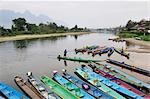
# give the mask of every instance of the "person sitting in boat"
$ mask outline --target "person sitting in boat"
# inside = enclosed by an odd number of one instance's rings
[[[65,58],[67,54],[67,50],[65,48],[64,53]]]

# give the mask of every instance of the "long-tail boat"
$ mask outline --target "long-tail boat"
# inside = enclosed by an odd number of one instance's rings
[[[42,97],[38,96],[31,88],[29,84],[27,84],[27,83],[23,78],[19,76],[15,76],[14,80],[18,87],[30,97],[30,98],[35,99],[42,99]]]
[[[31,99],[20,92],[11,87],[7,85],[2,82],[0,82],[0,93],[5,97],[8,99]]]
[[[87,52],[88,54],[98,52],[102,51],[101,50],[106,48],[106,46],[101,46],[103,47],[98,47],[97,49],[89,50]]]
[[[131,54],[127,53],[126,53],[122,50],[123,51],[118,50],[115,48],[114,47],[115,52],[116,52],[121,55],[127,58],[128,59],[129,59],[129,55]]]
[[[97,81],[99,80],[89,76],[88,73],[86,73],[80,69],[78,68],[76,68],[75,73],[76,75],[85,81],[86,81],[91,84],[93,85],[102,91],[111,96],[115,98],[116,99],[125,99],[125,97],[124,97],[115,91],[113,90],[109,87],[102,83],[103,82]]]
[[[127,64],[123,62],[116,61],[116,60],[109,59],[105,60],[109,63],[114,64],[114,65],[122,67],[136,72],[139,73],[141,73],[142,74],[150,77],[150,71],[142,69],[142,68],[137,67]]]
[[[36,89],[38,93],[42,95],[45,99],[60,99],[60,97],[56,94],[52,92],[52,91],[45,87],[45,86],[38,78],[33,76],[32,72],[28,72],[27,74],[29,83]]]
[[[113,75],[109,74],[109,72],[107,72],[103,71],[103,69],[98,67],[101,67],[97,64],[93,62],[92,62],[87,66],[90,66],[93,70],[95,72],[106,78],[110,79],[112,81],[117,83],[123,87],[124,87],[137,94],[143,97],[148,99],[149,98],[150,99],[150,96],[147,95],[133,87],[127,83],[119,79]]]
[[[117,92],[118,92],[124,96],[128,98],[140,99],[144,99],[144,98],[137,94],[125,88],[114,82],[113,82],[106,78],[94,72],[90,69],[88,68],[84,65],[82,67],[77,70],[79,70],[83,71],[83,72],[88,74],[89,78],[93,78],[98,80],[98,82],[101,82],[111,88]]]
[[[80,99],[78,97],[73,94],[64,87],[59,84],[47,76],[42,76],[41,79],[41,81],[51,89],[54,93],[58,94],[61,98],[66,99]]]
[[[134,77],[127,74],[122,71],[121,71],[116,68],[109,65],[104,64],[100,63],[96,63],[101,66],[99,68],[104,70],[102,71],[109,72],[109,74],[113,75],[118,78],[132,85],[136,86],[140,89],[146,89],[148,92],[150,89],[150,84],[148,84]]]
[[[89,94],[85,91],[80,88],[71,82],[69,81],[68,80],[57,73],[54,73],[53,79],[66,88],[72,93],[81,99],[96,99],[94,97]]]
[[[93,96],[98,99],[113,99],[113,97],[105,93],[92,85],[85,82],[73,76],[65,71],[64,73],[63,71],[63,77],[64,77],[68,80],[77,85],[77,86],[81,88]]]
[[[110,47],[108,54],[108,58],[109,57],[114,53],[114,47]]]
[[[98,60],[86,59],[74,57],[75,58],[68,57],[64,57],[59,55],[57,58],[60,60],[62,59],[63,60],[75,61],[79,62],[83,62],[88,63],[89,61],[96,62],[100,62],[102,60]]]
[[[79,49],[75,49],[75,51],[76,53],[81,52],[82,53],[86,52],[90,50],[93,50],[99,48],[99,46],[94,45],[92,46],[87,46],[84,48]]]

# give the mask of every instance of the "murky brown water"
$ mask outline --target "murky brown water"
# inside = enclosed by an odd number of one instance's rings
[[[108,38],[111,38],[116,36],[112,34],[97,33],[93,33],[95,34],[91,34],[81,35],[77,37],[72,36],[54,37],[38,39],[30,40],[13,41],[11,42],[0,43],[0,81],[4,82],[8,84],[17,88],[13,80],[15,75],[20,75],[26,78],[26,74],[28,71],[32,71],[34,75],[38,76],[39,77],[42,75],[47,75],[52,77],[52,70],[56,70],[61,73],[62,69],[64,68],[68,70],[68,72],[72,73],[73,75],[74,69],[75,67],[79,67],[81,63],[75,62],[67,62],[67,66],[64,65],[64,61],[58,61],[56,58],[58,54],[63,54],[64,49],[68,49],[68,56],[72,57],[77,56],[87,58],[92,58],[92,57],[86,54],[75,54],[74,51],[75,48],[80,48],[87,45],[112,46],[119,47],[126,46],[125,42],[120,43],[112,42],[113,41],[108,41]],[[120,61],[124,61],[127,63],[129,63],[145,69],[150,71],[150,53],[131,53],[131,57],[130,60],[128,60],[118,54],[114,53],[111,57],[112,59]],[[136,77],[141,80],[145,82],[150,83],[150,77],[144,76],[140,74],[115,66],[116,67],[122,70],[131,75]],[[93,58],[95,59],[104,59],[108,58],[107,55],[101,55],[103,56],[97,56]]]

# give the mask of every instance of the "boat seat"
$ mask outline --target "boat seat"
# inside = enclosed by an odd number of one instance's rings
[[[68,90],[72,91],[73,89],[74,91],[74,87],[73,87],[71,82],[69,82],[65,83],[65,84]]]
[[[81,93],[81,89],[80,88],[76,88],[75,90],[75,94],[81,98],[85,96]]]
[[[0,87],[1,92],[2,91],[8,88],[6,87]]]
[[[114,84],[107,83],[107,86],[112,87],[113,85]]]
[[[102,82],[103,80],[104,79],[100,79],[99,77],[99,81]]]
[[[93,89],[93,94],[100,98],[102,95],[103,94],[99,93],[99,92],[96,88],[94,91]]]
[[[119,89],[121,87],[114,87],[114,89]]]

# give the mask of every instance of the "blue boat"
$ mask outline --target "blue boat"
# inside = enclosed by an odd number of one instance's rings
[[[110,47],[108,54],[108,58],[109,57],[114,53],[114,47]]]
[[[108,47],[104,49],[102,49],[99,53],[100,57],[102,55],[100,54],[104,54],[109,52],[110,48]]]
[[[31,99],[29,98],[20,92],[19,92],[11,87],[1,82],[0,83],[0,93],[2,93],[6,98],[11,99]]]
[[[72,93],[76,95],[78,97],[82,99],[95,99],[95,98],[80,88],[74,84],[63,77],[57,73],[54,73],[54,75],[53,79],[55,80],[60,84],[66,88]]]
[[[94,78],[103,83],[109,87],[120,93],[125,96],[128,97],[136,99],[144,99],[144,98],[125,88],[114,82],[113,82],[110,80],[94,72],[90,69],[88,68],[84,65],[85,66],[82,66],[81,70],[87,73],[90,78]]]
[[[72,82],[77,85],[77,86],[81,88],[93,96],[98,99],[113,99],[113,97],[107,94],[102,91],[101,91],[97,88],[79,79],[73,76],[66,72],[62,73],[64,74],[63,77],[64,77],[68,80]]]

